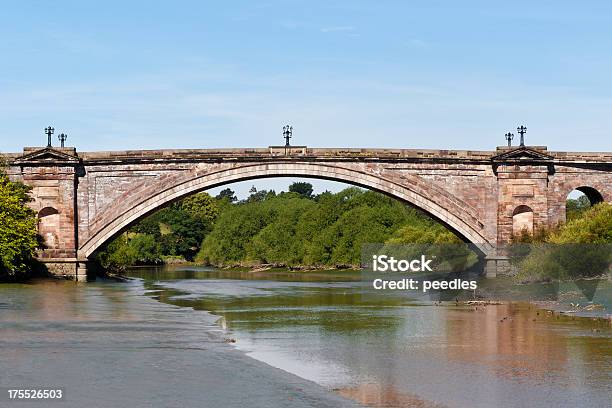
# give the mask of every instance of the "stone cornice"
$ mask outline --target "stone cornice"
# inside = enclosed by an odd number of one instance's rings
[[[39,166],[75,166],[81,163],[74,149],[58,149],[46,147],[48,148],[36,149],[28,148],[24,149],[24,155],[15,159],[12,164],[16,165]]]
[[[549,161],[554,159],[552,155],[547,154],[545,148],[537,148],[525,146],[521,146],[516,148],[508,150],[491,157],[491,161],[495,163],[512,162],[536,162]]]

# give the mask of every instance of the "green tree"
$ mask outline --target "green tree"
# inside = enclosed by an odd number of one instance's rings
[[[31,264],[37,244],[37,221],[36,214],[26,204],[32,200],[27,193],[31,190],[27,186],[21,183],[11,182],[5,172],[0,169],[0,279],[11,279],[25,276],[31,271]]]
[[[568,221],[569,221],[578,217],[585,211],[591,207],[591,203],[586,195],[582,195],[575,199],[567,199],[566,204],[566,217]]]
[[[237,201],[237,197],[235,196],[235,192],[229,188],[227,188],[220,191],[220,192],[215,198],[218,200],[226,200],[232,203],[236,201]]]
[[[305,182],[294,182],[289,186],[288,190],[289,192],[293,192],[298,194],[304,198],[310,199],[313,198],[313,188],[312,184]]]
[[[199,249],[201,241],[212,228],[212,223],[204,220],[200,217],[194,217],[182,210],[179,204],[166,210],[162,219],[163,224],[167,226],[168,232],[159,237],[161,250],[164,255],[181,256],[188,260],[192,260]]]
[[[209,194],[204,192],[185,198],[180,204],[181,209],[191,216],[192,218],[197,219],[207,224],[212,225],[212,224],[218,216],[220,211],[218,201],[212,198]]]
[[[97,256],[97,260],[104,268],[112,270],[121,270],[128,266],[158,264],[162,262],[162,257],[158,244],[153,236],[144,234],[134,234],[124,233],[109,244],[104,252],[100,252]]]
[[[250,241],[246,248],[246,255],[248,260],[265,263],[281,263],[293,265],[302,263],[301,251],[300,247],[304,244],[296,238],[296,231],[300,216],[311,207],[316,205],[309,200],[305,200],[296,194],[287,194],[266,202],[271,216],[270,222],[255,235]]]
[[[256,201],[252,202],[234,205],[225,210],[217,220],[211,233],[207,235],[195,260],[203,263],[221,266],[242,262],[247,259],[247,247],[252,239],[256,235],[273,220],[272,206],[263,201]]]
[[[250,190],[249,191],[250,194],[248,198],[244,201],[246,203],[259,202],[273,197],[277,195],[276,194],[274,190],[260,190],[258,191],[255,186],[252,186]]]

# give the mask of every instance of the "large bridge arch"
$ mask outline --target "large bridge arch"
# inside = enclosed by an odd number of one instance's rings
[[[132,192],[132,200],[126,200],[113,207],[111,212],[94,221],[91,233],[78,250],[79,259],[87,259],[99,248],[139,219],[170,203],[195,193],[234,182],[260,178],[283,177],[299,177],[323,179],[343,182],[381,192],[423,210],[468,241],[475,244],[484,254],[492,252],[494,245],[485,238],[484,225],[468,204],[442,189],[434,187],[425,180],[415,177],[397,179],[379,169],[371,172],[342,166],[309,162],[273,162],[275,163],[248,164],[211,171],[203,171],[196,169],[188,174],[182,174],[173,180],[164,180],[165,189],[158,185],[150,186]]]

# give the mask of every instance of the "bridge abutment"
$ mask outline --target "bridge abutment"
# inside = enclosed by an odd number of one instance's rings
[[[89,261],[84,261],[82,260],[77,262],[76,267],[75,281],[85,282],[91,280],[95,280],[95,276],[94,272],[95,272],[91,262]]]
[[[74,258],[43,258],[39,257],[39,262],[43,265],[47,272],[55,276],[77,281],[86,281],[95,279],[91,265],[90,261],[80,261]]]
[[[500,275],[510,275],[512,272],[509,258],[506,256],[502,256],[492,255],[485,258],[484,276],[488,278],[494,278]]]

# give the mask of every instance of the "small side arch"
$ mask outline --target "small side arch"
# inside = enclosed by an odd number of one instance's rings
[[[564,217],[566,222],[578,217],[592,206],[605,201],[604,196],[599,190],[591,186],[583,185],[578,187],[577,187],[568,192],[562,204],[564,208]]]
[[[583,193],[588,199],[592,206],[593,205],[594,205],[604,201],[603,196],[598,190],[592,187],[588,186],[581,186],[574,189],[579,191]]]
[[[38,218],[41,219],[45,217],[53,216],[54,215],[59,214],[58,210],[52,207],[43,207],[38,213]]]
[[[38,213],[38,231],[43,240],[45,247],[49,249],[54,249],[59,247],[58,233],[60,228],[60,216],[58,210],[52,207],[43,207]]]
[[[520,205],[514,209],[512,216],[512,230],[513,236],[518,236],[525,233],[532,235],[534,227],[534,216],[533,209],[526,205]]]

